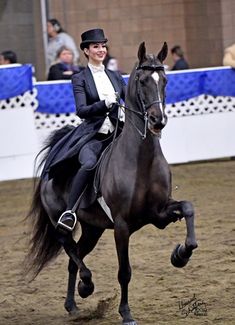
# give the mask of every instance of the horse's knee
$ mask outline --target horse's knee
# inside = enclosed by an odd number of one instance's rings
[[[191,202],[187,201],[183,201],[182,204],[182,213],[184,217],[192,217],[194,214],[194,208]]]
[[[87,170],[93,169],[97,162],[97,158],[95,157],[91,157],[89,158],[88,158],[83,166],[84,169]]]

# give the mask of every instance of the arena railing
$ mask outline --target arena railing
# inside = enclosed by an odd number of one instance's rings
[[[169,163],[178,163],[235,156],[235,148],[232,141],[235,137],[234,129],[235,115],[235,70],[228,67],[217,67],[212,68],[185,70],[175,72],[167,71],[168,84],[167,85],[166,110],[169,120],[167,127],[163,130],[162,145],[165,155]],[[81,120],[76,116],[71,81],[33,82],[31,71],[31,83],[27,84],[28,90],[19,93],[15,96],[2,99],[5,94],[0,90],[0,133],[2,145],[0,156],[0,180],[12,178],[31,177],[32,171],[33,159],[47,136],[50,132],[67,124],[78,125]],[[30,77],[17,73],[16,69],[20,67],[8,67],[8,72],[13,78],[1,78],[5,67],[0,70],[0,89],[4,81],[6,90],[9,82],[11,89],[21,91],[20,87],[25,83],[23,75],[28,83]],[[16,162],[23,166],[21,172],[17,172],[14,167]],[[14,81],[18,79],[18,85],[12,86]],[[123,76],[126,81],[128,81],[128,76]],[[8,166],[12,166],[10,171]]]

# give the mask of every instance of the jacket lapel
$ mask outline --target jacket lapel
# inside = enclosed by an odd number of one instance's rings
[[[115,77],[114,73],[110,72],[109,70],[105,69],[105,71],[109,78],[115,90],[115,92],[120,92],[120,88],[116,78]]]
[[[85,69],[85,80],[87,87],[88,90],[89,88],[91,98],[93,98],[98,99],[99,97],[95,83],[91,72],[89,68],[87,66]]]

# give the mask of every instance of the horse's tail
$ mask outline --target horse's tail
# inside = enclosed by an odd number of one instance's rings
[[[42,179],[35,178],[34,188],[34,192],[32,200],[31,207],[28,214],[26,218],[31,219],[32,223],[32,233],[29,245],[29,251],[26,257],[25,262],[25,269],[26,273],[32,273],[32,279],[34,279],[45,266],[54,258],[59,255],[62,247],[61,243],[58,240],[57,233],[49,218],[49,217],[43,205],[41,198],[41,191]],[[65,127],[55,132],[49,137],[47,142],[45,146],[38,155],[47,149],[51,149],[63,136],[71,130],[71,127]],[[40,164],[44,163],[48,155],[45,155]]]
[[[26,218],[30,218],[32,223],[32,233],[29,245],[29,250],[25,260],[25,271],[32,274],[32,279],[34,279],[45,266],[54,258],[59,255],[61,250],[62,246],[57,237],[56,231],[50,220],[48,215],[42,204],[40,192],[41,186],[41,180],[39,180],[35,190],[32,202],[31,208]]]

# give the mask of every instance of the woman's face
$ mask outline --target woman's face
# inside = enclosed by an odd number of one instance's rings
[[[56,33],[54,26],[49,22],[47,22],[47,33],[49,37],[53,37],[53,36],[57,35],[57,31]]]
[[[70,50],[66,50],[66,49],[62,51],[59,56],[60,61],[61,61],[68,64],[72,64],[73,62],[73,54]]]
[[[106,56],[107,52],[106,43],[91,43],[89,46],[89,48],[85,48],[84,51],[88,58],[89,63],[93,64],[94,65],[100,65],[104,60]]]

